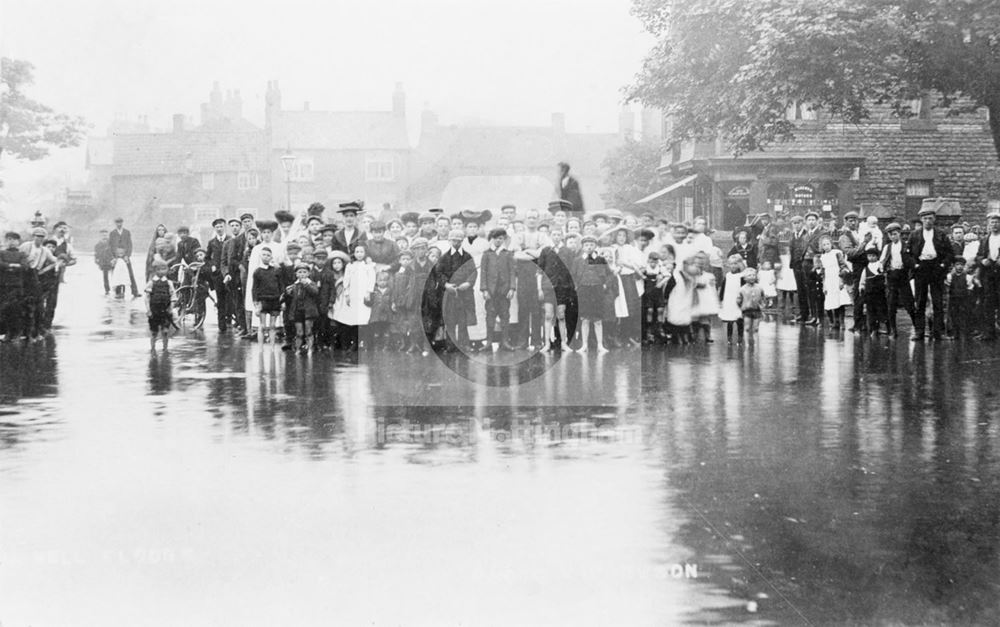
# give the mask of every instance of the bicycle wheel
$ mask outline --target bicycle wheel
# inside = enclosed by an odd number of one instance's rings
[[[201,329],[205,321],[206,317],[204,308],[200,311],[196,311],[192,312],[194,316],[192,328],[193,330],[197,330]]]

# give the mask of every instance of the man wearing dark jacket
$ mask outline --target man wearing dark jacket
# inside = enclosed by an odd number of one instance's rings
[[[570,168],[568,163],[562,162],[558,164],[559,173],[558,184],[560,199],[571,203],[572,207],[565,210],[569,213],[582,216],[585,211],[579,184],[576,178],[569,174]]]
[[[231,238],[225,233],[226,221],[222,218],[218,218],[211,223],[215,233],[206,245],[206,260],[212,287],[216,294],[216,303],[218,327],[220,331],[226,331],[228,327],[230,318],[230,304],[227,292],[227,287],[223,280],[226,272],[225,248],[227,243]]]
[[[934,226],[936,217],[935,211],[930,208],[922,208],[919,213],[922,227],[911,232],[909,243],[909,252],[916,259],[913,274],[915,289],[915,308],[913,341],[923,341],[926,323],[926,308],[929,295],[933,309],[933,323],[931,331],[931,339],[940,340],[944,329],[944,306],[943,297],[944,281],[949,271],[952,259],[952,247],[948,237]]]
[[[498,343],[501,348],[508,351],[514,350],[510,343],[509,331],[510,301],[514,294],[514,266],[512,253],[504,248],[507,232],[501,228],[491,230],[489,236],[490,248],[483,252],[480,267],[480,288],[485,302],[487,333],[487,340],[491,346]],[[499,319],[501,331],[498,335],[495,331],[495,323]]]
[[[115,228],[109,234],[109,249],[113,252],[120,248],[124,250],[124,258],[129,275],[132,295],[138,298],[139,294],[137,287],[131,262],[131,257],[133,250],[133,245],[130,231],[123,228],[123,219],[120,217],[115,219]]]
[[[984,340],[993,341],[997,336],[997,320],[1000,313],[1000,212],[991,212],[987,217],[987,232],[981,239],[976,259],[978,265],[982,268],[981,279],[983,286],[983,326],[982,331]]]
[[[898,336],[896,323],[897,309],[900,305],[904,308],[912,321],[915,315],[912,292],[910,286],[910,278],[912,270],[916,264],[908,248],[908,243],[901,238],[901,224],[894,222],[888,225],[885,230],[887,241],[882,251],[880,262],[885,272],[887,313],[887,330],[893,339]]]

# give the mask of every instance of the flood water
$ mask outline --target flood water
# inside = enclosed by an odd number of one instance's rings
[[[295,355],[217,335],[212,318],[203,333],[174,338],[169,354],[150,358],[142,302],[105,299],[95,267],[84,262],[70,271],[61,299],[55,336],[43,344],[0,347],[0,622],[4,625],[373,625],[995,624],[1000,610],[1000,410],[997,393],[1000,346],[842,340],[812,329],[763,323],[758,345],[741,349],[715,345],[547,358],[545,374],[521,386],[478,385],[463,379],[431,357],[374,354],[357,359]]]

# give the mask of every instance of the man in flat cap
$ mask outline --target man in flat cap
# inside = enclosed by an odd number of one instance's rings
[[[983,287],[982,328],[981,332],[984,340],[991,341],[995,340],[997,336],[997,325],[1000,314],[1000,212],[991,212],[987,217],[987,232],[980,241],[976,260],[982,269],[981,276]]]
[[[888,225],[885,230],[887,241],[882,251],[880,262],[885,272],[886,282],[886,297],[888,316],[887,330],[892,338],[898,337],[896,319],[898,306],[902,306],[910,317],[912,323],[914,316],[914,309],[912,291],[910,285],[910,277],[915,261],[911,255],[906,241],[902,237],[901,226],[897,221]]]
[[[133,244],[131,234],[129,230],[123,227],[123,218],[119,217],[115,219],[115,228],[109,232],[109,246],[110,250],[115,251],[120,248],[125,251],[124,258],[129,275],[132,294],[136,298],[140,295],[137,287],[131,262],[131,257],[133,250]]]
[[[243,252],[246,244],[242,220],[233,217],[227,223],[229,234],[223,245],[221,265],[220,271],[227,302],[226,308],[230,323],[234,322],[235,326],[241,331],[245,331],[245,317],[243,313],[243,300],[242,282],[240,272]]]
[[[212,288],[215,292],[218,325],[220,332],[228,330],[228,321],[230,316],[229,299],[224,278],[226,272],[224,254],[226,244],[231,238],[226,231],[226,219],[218,218],[212,221],[213,235],[205,247],[206,255],[206,263]]]
[[[3,247],[0,251],[0,334],[7,343],[20,338],[22,334],[25,309],[25,291],[27,287],[28,262],[27,255],[20,250],[21,238],[19,233],[11,231],[5,234]]]
[[[952,248],[947,236],[940,230],[935,228],[936,214],[931,207],[923,207],[919,213],[921,227],[911,233],[909,241],[909,251],[917,259],[913,274],[915,292],[915,308],[913,341],[923,341],[925,332],[927,300],[929,296],[933,309],[933,325],[931,331],[931,338],[937,340],[941,339],[944,329],[945,318],[943,292],[945,279],[951,267],[952,255]]]
[[[580,187],[577,179],[570,174],[570,164],[561,161],[558,165],[558,190],[559,198],[568,202],[572,205],[572,209],[567,209],[577,216],[582,216],[585,210]]]

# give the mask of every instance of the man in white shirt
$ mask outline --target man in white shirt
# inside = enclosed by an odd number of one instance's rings
[[[983,320],[982,336],[984,340],[991,341],[997,338],[997,324],[1000,313],[1000,212],[991,212],[987,217],[987,234],[981,241],[976,260],[982,268],[983,298],[982,302]]]
[[[909,247],[910,253],[917,258],[913,274],[915,296],[914,334],[912,340],[918,342],[924,339],[928,295],[933,308],[933,324],[930,337],[935,340],[941,339],[944,329],[944,304],[943,299],[944,281],[950,268],[953,251],[947,236],[935,227],[936,214],[932,208],[922,208],[919,213],[922,227],[910,234]]]

